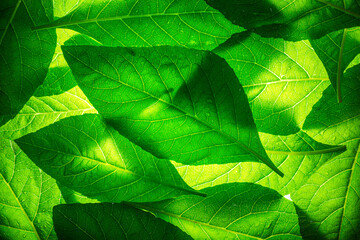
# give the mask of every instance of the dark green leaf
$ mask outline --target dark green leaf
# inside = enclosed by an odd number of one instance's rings
[[[299,131],[306,117],[310,112],[313,105],[318,101],[323,91],[330,83],[325,69],[308,42],[304,41],[294,43],[285,41],[281,39],[268,39],[249,32],[245,32],[234,36],[226,42],[213,51],[224,58],[234,70],[248,97],[253,114],[255,122],[259,131],[269,133],[276,135],[284,135],[293,134]]]
[[[273,190],[257,185],[250,183],[236,183],[220,185],[202,190],[209,195],[205,198],[190,196],[184,196],[174,199],[156,203],[130,203],[130,205],[147,210],[178,227],[195,239],[284,239],[288,240],[293,239],[301,239],[298,220],[293,203],[289,201]]]
[[[55,180],[50,177],[38,168],[20,149],[14,142],[0,138],[0,239],[6,240],[21,239],[31,240],[35,239],[39,240],[56,239],[56,235],[53,229],[52,212],[53,206],[64,202],[61,197],[60,191],[56,184]]]
[[[89,114],[64,119],[47,127],[16,140],[18,144],[29,157],[42,169],[62,184],[92,198],[102,201],[117,202],[126,201],[155,201],[186,194],[193,194],[204,195],[192,189],[182,180],[171,163],[166,160],[157,159],[120,135],[110,127],[106,126],[97,114]]]
[[[243,1],[235,0],[206,0],[209,5],[222,12],[226,18],[230,20],[235,24],[253,30],[257,33],[266,37],[280,37],[289,40],[297,40],[318,38],[333,31],[360,25],[360,5],[358,0],[338,1],[340,0],[313,0],[309,1],[297,0],[290,1],[282,0],[247,0]]]
[[[336,89],[338,101],[341,102],[342,99],[341,94],[341,83],[343,79],[343,73],[356,56],[360,53],[360,27],[355,27],[357,28],[345,29],[331,33],[319,39],[310,41],[315,50],[319,57],[322,61],[329,75],[332,86]]]
[[[59,205],[54,208],[54,225],[59,239],[69,240],[74,239],[74,240],[95,239],[101,240],[106,239],[190,239],[192,238],[176,227],[159,218],[155,218],[152,214],[144,212],[135,208],[121,204],[102,203],[100,204],[83,204]]]
[[[212,49],[230,37],[234,33],[242,30],[238,27],[230,23],[221,13],[207,5],[204,0],[189,0],[185,1],[159,0],[150,1],[146,0],[96,0],[92,1],[85,1],[71,13],[64,17],[50,24],[42,26],[37,29],[44,29],[58,27],[72,29],[81,33],[87,34],[103,44],[111,46],[144,47],[164,45],[183,46],[201,49]]]
[[[117,130],[132,141],[141,146],[158,157],[172,159],[182,163],[198,165],[214,163],[218,164],[243,161],[262,162],[281,174],[267,156],[260,142],[245,93],[234,73],[224,60],[209,52],[176,47],[136,48],[135,49],[100,47],[73,47],[63,46],[64,55],[80,87],[88,97],[90,101],[103,117]]]

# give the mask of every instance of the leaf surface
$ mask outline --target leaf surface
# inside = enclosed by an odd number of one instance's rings
[[[5,240],[16,239],[56,239],[56,235],[53,228],[52,213],[52,207],[63,202],[60,191],[56,184],[55,180],[39,169],[21,150],[13,141],[7,140],[0,138],[0,208],[0,238]]]
[[[355,26],[359,26],[360,22],[360,5],[358,0],[338,1],[340,0],[315,0],[311,1],[295,0],[291,1],[281,0],[265,0],[261,1],[253,0],[242,1],[234,0],[206,0],[208,4],[223,13],[225,17],[235,24],[254,31],[259,34],[266,37],[278,37],[293,41],[318,38],[328,33],[338,30]]]
[[[330,33],[323,37],[319,39],[313,40],[310,41],[315,50],[319,57],[322,61],[328,73],[331,82],[337,93],[337,98],[340,103],[342,99],[341,94],[341,85],[343,78],[343,73],[356,56],[360,53],[360,27],[356,27],[349,29],[345,29]]]
[[[79,88],[75,87],[69,91],[59,95],[40,97],[31,97],[30,99],[23,108],[16,116],[16,117],[8,122],[0,128],[0,135],[4,138],[13,140],[32,132],[34,132],[55,122],[64,118],[77,115],[81,115],[87,113],[96,113],[96,111],[89,102],[87,98]]]
[[[43,24],[49,21],[50,15],[52,18],[52,6],[48,6],[50,1],[12,1],[6,0],[1,6],[0,12],[5,12],[4,21],[0,21],[0,118],[0,126],[4,124],[18,113],[24,105],[33,94],[37,87],[43,82],[55,48],[56,40],[55,30],[52,29],[34,32],[30,29],[36,24]]]
[[[290,42],[279,39],[273,39],[263,38],[255,34],[249,32],[245,32],[234,36],[226,42],[213,51],[225,59],[234,70],[247,95],[253,114],[255,122],[259,131],[276,135],[285,135],[298,133],[307,115],[310,113],[312,105],[316,103],[325,89],[330,83],[324,67],[309,43],[305,41],[297,42]]]
[[[155,201],[186,194],[201,194],[187,186],[177,173],[175,168],[166,160],[158,159],[127,140],[110,127],[106,126],[97,114],[89,114],[64,119],[47,127],[16,140],[18,144],[31,159],[42,169],[62,184],[79,192],[86,196],[102,201],[112,202],[131,201]]]
[[[42,26],[37,29],[44,29],[57,27],[68,28],[88,35],[105,45],[112,46],[141,47],[147,47],[163,45],[183,46],[200,49],[212,49],[230,37],[233,33],[241,31],[240,28],[232,24],[218,11],[208,6],[204,0],[191,0],[187,1],[171,0],[156,0],[150,2],[146,0],[129,0],[125,1],[119,0],[96,0],[94,1],[85,1],[71,13],[50,24]]]
[[[334,90],[331,86],[325,91],[323,96],[315,106],[304,124],[304,129],[317,140],[329,143],[342,144],[347,146],[347,151],[333,159],[325,164],[312,175],[304,186],[297,191],[293,198],[299,209],[302,232],[305,239],[312,239],[317,238],[342,240],[359,238],[360,218],[360,197],[359,193],[360,185],[360,160],[359,156],[360,132],[360,99],[359,97],[360,83],[359,73],[360,69],[360,64],[348,70],[344,75],[344,81],[342,86],[343,92],[343,102],[339,105],[333,96]]]
[[[130,203],[130,205],[147,210],[178,227],[195,239],[297,239],[301,239],[297,217],[293,203],[289,201],[273,190],[251,183],[235,183],[231,184],[225,184],[202,190],[209,195],[205,198],[188,196],[184,196],[174,199],[156,203]]]
[[[246,96],[234,73],[224,60],[210,52],[174,47],[138,48],[131,49],[123,48],[93,47],[77,47],[65,46],[63,49],[65,57],[80,87],[100,114],[121,134],[158,157],[172,159],[182,163],[195,165],[215,163],[219,164],[233,162],[249,161],[262,162],[281,174],[271,162],[265,152],[259,139]]]
[[[81,204],[59,205],[54,208],[54,221],[55,229],[58,235],[59,239],[108,239],[190,239],[192,238],[178,228],[151,214],[123,204],[100,203],[98,204]]]

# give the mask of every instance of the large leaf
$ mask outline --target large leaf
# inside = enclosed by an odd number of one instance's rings
[[[264,165],[257,163],[235,163],[220,165],[214,165],[192,166],[174,163],[179,173],[188,184],[196,189],[200,189],[225,183],[240,182],[253,182],[273,189],[284,195],[292,194],[305,183],[308,178],[328,160],[345,150],[345,146],[333,146],[320,143],[316,141],[303,132],[286,136],[278,136],[262,133],[260,133],[260,137],[270,158],[280,170],[287,174],[282,178],[280,177]]]
[[[67,117],[89,113],[96,113],[96,110],[91,105],[86,97],[77,86],[69,91],[59,95],[44,97],[31,97],[21,111],[17,114],[15,118],[8,122],[0,128],[0,136],[9,139],[16,139],[29,133],[34,132],[57,121]]]
[[[138,48],[131,49],[123,48],[93,47],[75,47],[67,46],[63,47],[64,55],[79,85],[94,106],[107,120],[118,131],[132,141],[161,158],[168,158],[187,164],[201,164],[239,162],[244,161],[263,162],[279,173],[266,154],[259,139],[246,96],[234,73],[224,60],[209,52],[175,47]]]
[[[106,126],[97,114],[90,114],[67,118],[40,130],[22,137],[16,141],[26,154],[42,169],[62,184],[83,194],[101,201],[115,202],[128,201],[154,201],[173,197],[185,194],[195,194],[202,195],[186,185],[169,161],[157,159],[120,135],[112,128]]]
[[[149,211],[178,227],[191,236],[196,239],[284,239],[288,240],[293,239],[301,239],[298,218],[296,214],[294,205],[289,201],[273,190],[257,185],[250,183],[236,183],[232,184],[226,184],[204,189],[208,196],[204,198],[193,196],[185,196],[174,199],[156,203],[130,203],[130,205]]]
[[[315,50],[319,57],[322,61],[329,75],[332,86],[336,89],[338,101],[341,102],[341,84],[343,77],[343,73],[348,66],[359,53],[360,55],[360,27],[355,27],[357,28],[345,29],[330,33],[323,37],[319,39],[310,41]]]
[[[255,31],[255,32],[267,37],[280,37],[289,40],[297,40],[318,38],[328,33],[345,28],[352,27],[360,25],[360,5],[358,0],[350,0],[346,1],[334,0],[313,0],[309,1],[297,0],[290,1],[282,0],[248,0],[244,1],[234,0],[206,0],[209,5],[219,10],[230,20],[235,24]]]
[[[54,208],[54,225],[59,239],[69,240],[88,239],[94,240],[111,239],[190,239],[192,238],[178,228],[151,214],[123,204],[100,203],[98,204],[81,204],[59,205]]]
[[[359,96],[360,86],[360,76],[359,78],[360,65],[348,70],[344,75],[344,81],[342,85],[343,95],[343,103],[337,104],[336,100],[333,96],[334,92],[333,88],[329,87],[325,92],[321,100],[317,103],[305,122],[304,127],[308,133],[314,136],[318,140],[329,143],[342,144],[347,144],[347,151],[325,164],[312,175],[307,182],[296,194],[293,198],[300,210],[300,216],[302,231],[305,239],[335,239],[340,240],[355,239],[359,239],[360,219],[360,197],[359,193],[360,185],[360,160],[359,156],[360,148],[360,100]]]
[[[234,33],[240,31],[240,28],[230,23],[221,13],[207,5],[204,0],[172,1],[174,0],[156,0],[152,1],[144,0],[129,0],[125,1],[121,0],[96,0],[94,1],[85,1],[71,13],[64,17],[50,24],[42,26],[37,29],[45,29],[57,27],[72,29],[81,33],[87,34],[103,44],[111,46],[145,47],[163,45],[167,45],[184,46],[201,49],[213,49],[219,44],[223,42]]]
[[[4,12],[4,18],[0,22],[0,107],[0,126],[15,116],[32,95],[38,86],[43,82],[55,48],[56,42],[56,35],[54,29],[33,32],[30,28],[37,24],[42,24],[49,21],[52,16],[52,6],[51,1],[12,1],[6,0],[0,4],[0,11],[2,15]]]
[[[53,229],[52,212],[53,206],[62,203],[60,191],[56,184],[55,180],[50,177],[38,168],[20,149],[14,142],[0,138],[0,224],[0,239],[6,240],[21,239],[56,239],[56,235]]]
[[[319,99],[324,89],[330,84],[325,69],[308,42],[303,41],[294,43],[285,41],[281,39],[268,39],[249,32],[245,32],[234,36],[216,49],[213,51],[225,59],[234,70],[244,88],[249,100],[251,108],[253,112],[255,122],[259,131],[269,133],[276,135],[286,135],[298,132],[311,108]]]

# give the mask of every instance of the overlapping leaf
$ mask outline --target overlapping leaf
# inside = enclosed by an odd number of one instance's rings
[[[216,186],[202,190],[208,194],[206,198],[187,196],[182,197],[157,203],[131,203],[132,206],[147,210],[178,227],[195,239],[284,239],[288,240],[293,239],[301,239],[297,216],[294,205],[289,201],[273,190],[257,185],[249,183],[235,183]]]
[[[293,198],[300,210],[302,233],[305,239],[338,239],[342,240],[359,238],[360,219],[360,197],[359,193],[360,185],[360,161],[359,157],[360,121],[360,99],[359,97],[360,85],[359,77],[360,65],[359,65],[348,70],[344,76],[344,82],[342,86],[343,92],[343,103],[337,104],[336,100],[333,96],[334,92],[333,88],[329,87],[325,92],[321,100],[315,105],[313,110],[305,122],[304,127],[308,132],[318,140],[329,143],[342,144],[347,144],[347,151],[325,164],[312,175],[304,186],[300,188]]]
[[[43,24],[51,20],[52,16],[52,6],[51,1],[14,1],[6,0],[1,6],[0,12],[5,15],[0,24],[0,107],[0,126],[15,116],[32,95],[38,86],[43,82],[55,48],[56,42],[56,35],[54,29],[33,32],[31,29],[34,25]]]
[[[309,43],[304,41],[295,43],[285,41],[281,39],[271,39],[263,38],[255,34],[245,32],[234,36],[229,40],[213,51],[224,58],[234,70],[242,85],[248,97],[253,114],[255,122],[259,131],[279,135],[293,134],[298,132],[311,108],[318,100],[321,96],[323,90],[330,84],[325,70]]]
[[[0,136],[9,139],[16,139],[29,133],[34,132],[57,121],[67,117],[89,113],[96,113],[96,110],[91,105],[86,97],[77,86],[69,91],[59,95],[44,97],[31,97],[21,111],[17,114],[15,118],[8,122],[0,128]]]
[[[284,195],[292,194],[305,183],[308,178],[328,160],[345,150],[345,146],[331,146],[317,142],[302,131],[296,134],[285,136],[278,136],[262,133],[260,133],[260,137],[270,158],[280,170],[287,174],[282,178],[261,164],[257,163],[241,163],[221,165],[194,166],[184,165],[174,163],[179,173],[186,182],[191,186],[197,189],[201,189],[205,187],[209,187],[225,183],[238,182],[253,182],[273,189]]]
[[[323,37],[319,39],[310,41],[315,50],[319,57],[322,61],[329,75],[329,77],[334,88],[336,89],[338,102],[341,102],[341,85],[343,78],[343,73],[348,66],[359,53],[360,55],[360,27],[357,27],[349,29],[345,29],[330,33]]]
[[[265,0],[261,1],[253,0],[242,1],[234,0],[206,0],[209,5],[217,9],[223,13],[227,19],[231,20],[235,24],[255,31],[255,32],[267,37],[280,37],[289,40],[297,40],[318,38],[333,31],[360,25],[360,3],[356,0],[341,1],[337,0],[315,0],[311,1],[295,0],[291,1],[279,0]]]
[[[142,47],[165,45],[184,46],[201,49],[213,49],[219,44],[223,42],[234,33],[240,31],[240,28],[232,24],[218,11],[208,6],[204,0],[190,0],[186,1],[160,0],[149,1],[145,0],[107,0],[105,1],[99,0],[93,1],[85,1],[71,13],[64,17],[59,19],[51,24],[40,27],[39,29],[44,29],[56,27],[67,28],[89,35],[98,41],[106,45],[113,46]]]
[[[47,127],[16,140],[18,144],[23,150],[36,164],[62,184],[83,194],[101,201],[113,202],[130,201],[155,201],[186,194],[196,194],[204,196],[187,186],[177,173],[175,168],[166,160],[157,159],[120,135],[112,128],[106,126],[97,114],[91,114],[67,118]]]
[[[116,130],[137,144],[161,158],[169,158],[185,164],[201,164],[239,162],[244,161],[263,162],[280,174],[266,154],[259,139],[246,96],[234,73],[224,60],[209,52],[175,47],[140,48],[129,49],[125,48],[92,47],[88,46],[80,47],[63,46],[64,55],[79,85],[94,106]]]
[[[100,203],[98,204],[81,204],[59,205],[54,208],[54,221],[55,229],[58,235],[59,239],[69,240],[74,239],[78,240],[91,239],[174,239],[190,239],[192,238],[178,228],[151,214],[123,204]]]
[[[18,239],[56,239],[56,235],[53,228],[52,213],[53,206],[64,202],[61,197],[60,191],[56,184],[55,180],[50,177],[38,168],[21,150],[14,142],[0,138],[0,232],[0,238],[5,240]]]

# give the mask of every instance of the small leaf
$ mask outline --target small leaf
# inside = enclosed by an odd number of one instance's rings
[[[253,0],[242,1],[236,0],[206,0],[208,4],[223,13],[225,17],[235,24],[245,28],[250,29],[263,36],[268,37],[278,37],[294,41],[306,39],[313,39],[321,37],[328,33],[342,29],[360,25],[360,6],[357,0],[350,0],[345,2],[341,1],[327,0],[317,0],[309,1],[295,0],[291,1],[279,0],[265,0],[261,1]]]
[[[178,228],[151,214],[123,204],[100,203],[98,204],[82,204],[60,205],[54,207],[54,225],[59,239],[69,240],[74,239],[76,240],[81,239],[130,239],[190,239],[192,238]]]
[[[136,48],[131,49],[125,48],[93,47],[88,46],[80,47],[63,46],[64,55],[80,87],[100,114],[120,133],[159,158],[168,158],[182,163],[195,165],[215,163],[219,164],[244,161],[263,162],[279,174],[282,175],[269,159],[264,150],[259,139],[246,96],[234,73],[224,60],[209,52],[176,47]]]
[[[114,202],[129,201],[155,201],[186,194],[195,194],[205,196],[190,188],[180,177],[171,163],[166,160],[157,159],[120,135],[114,130],[103,123],[98,115],[92,114],[67,118],[31,134],[24,136],[16,141],[26,154],[42,169],[62,184],[89,197],[102,201]]]
[[[259,131],[276,135],[286,135],[298,133],[306,117],[310,112],[313,105],[318,101],[323,91],[330,83],[324,67],[309,43],[305,41],[297,42],[290,42],[279,39],[273,39],[263,38],[255,34],[249,32],[245,32],[236,35],[213,51],[225,59],[234,70],[247,95],[254,117],[255,122]]]
[[[301,239],[297,216],[293,203],[289,201],[273,190],[257,185],[250,183],[236,183],[232,184],[225,184],[202,190],[209,195],[205,198],[193,196],[184,196],[174,199],[156,203],[128,203],[131,205],[151,212],[165,220],[175,225],[195,239],[287,239]]]
[[[8,122],[0,128],[0,135],[1,137],[14,140],[29,133],[34,132],[55,122],[64,118],[77,115],[81,115],[87,113],[96,113],[96,110],[91,105],[86,97],[77,86],[69,91],[59,95],[44,97],[31,97],[21,111],[17,114],[15,118]]]
[[[60,191],[56,184],[55,180],[50,177],[38,168],[21,150],[13,141],[7,140],[0,138],[0,224],[0,239],[27,239],[31,240],[36,239],[56,239],[56,235],[53,229],[52,212],[53,206],[64,202],[61,197]]]
[[[358,189],[360,189],[360,160],[359,156],[360,150],[360,143],[359,139],[360,133],[360,100],[359,96],[360,86],[360,65],[347,70],[344,76],[344,81],[342,85],[343,95],[343,104],[338,104],[334,95],[334,90],[331,86],[324,92],[323,96],[318,103],[314,106],[313,110],[307,118],[304,127],[310,135],[314,136],[317,140],[329,143],[342,144],[347,146],[347,151],[326,163],[312,175],[304,185],[292,197],[299,209],[301,230],[305,239],[336,239],[340,240],[355,239],[359,239],[360,219],[360,197]]]
[[[200,49],[212,49],[230,37],[233,33],[241,31],[239,27],[232,25],[221,13],[207,5],[204,0],[172,1],[174,0],[156,0],[152,1],[144,0],[96,0],[92,1],[85,1],[72,12],[66,16],[52,23],[37,28],[37,29],[60,28],[68,28],[92,37],[104,45],[113,46],[144,47],[164,45],[183,46]]]
[[[14,117],[33,94],[37,87],[43,82],[55,48],[56,42],[56,35],[54,29],[34,32],[30,29],[36,24],[42,24],[49,21],[49,17],[52,17],[52,6],[47,5],[52,1],[20,1],[8,1],[2,4],[0,8],[1,15],[4,13],[5,19],[1,19],[0,26],[0,117],[0,127]],[[47,12],[48,9],[51,9],[51,13]]]
[[[337,96],[338,102],[342,102],[341,91],[341,85],[343,78],[343,73],[347,68],[351,62],[360,52],[360,27],[355,27],[357,28],[345,29],[330,33],[323,37],[319,39],[310,41],[315,50],[319,57],[322,61],[329,75],[332,85],[337,92]]]

